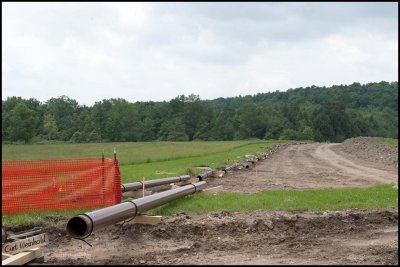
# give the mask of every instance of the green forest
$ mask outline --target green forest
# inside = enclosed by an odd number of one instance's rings
[[[75,143],[92,142],[182,141],[200,140],[209,141],[260,139],[308,140],[340,142],[347,138],[359,136],[373,136],[398,138],[398,82],[387,82],[383,81],[378,83],[339,85],[328,87],[313,86],[259,94],[208,100],[203,100],[197,95],[180,95],[169,101],[157,102],[152,101],[131,103],[121,98],[105,99],[97,102],[92,106],[79,105],[77,101],[66,96],[52,98],[45,102],[41,102],[33,98],[27,99],[14,96],[2,101],[2,141],[32,143],[47,141],[66,141]]]

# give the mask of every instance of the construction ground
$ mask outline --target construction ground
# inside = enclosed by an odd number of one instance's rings
[[[256,211],[252,212],[233,212],[225,211],[188,215],[184,213],[162,217],[161,222],[155,225],[139,224],[123,224],[113,225],[93,233],[88,239],[90,246],[79,240],[68,237],[65,227],[54,227],[54,222],[64,226],[69,218],[61,216],[46,216],[49,225],[38,225],[45,228],[51,242],[44,248],[44,262],[34,264],[133,264],[158,265],[187,264],[309,264],[398,264],[398,208],[393,209],[369,210],[355,209],[339,211],[309,212]],[[374,143],[380,138],[353,138],[339,144],[327,143],[316,143],[285,145],[281,146],[264,160],[257,162],[257,168],[243,169],[231,172],[220,178],[207,178],[207,187],[222,186],[221,192],[232,192],[251,193],[273,189],[293,189],[366,187],[382,183],[393,183],[396,188],[398,184],[398,148]],[[24,229],[9,229],[17,232]],[[30,224],[27,228],[35,227]]]

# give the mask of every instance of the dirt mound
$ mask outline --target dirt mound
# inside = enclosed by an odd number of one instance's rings
[[[387,138],[377,137],[359,137],[355,138],[351,138],[346,140],[338,146],[337,146],[335,151],[341,151],[346,153],[350,157],[359,159],[370,163],[379,168],[389,169],[398,168],[398,147],[391,146],[383,144],[376,143],[376,142],[388,140]]]
[[[354,209],[349,211],[316,213],[309,212],[297,213],[258,211],[254,212],[231,212],[225,211],[189,216],[183,213],[163,218],[162,222],[156,226],[132,224],[114,225],[92,234],[87,240],[93,247],[89,247],[81,241],[69,238],[60,233],[49,232],[52,245],[46,248],[46,263],[51,264],[311,264],[394,264],[398,258],[397,252],[398,214],[397,210],[366,211]]]

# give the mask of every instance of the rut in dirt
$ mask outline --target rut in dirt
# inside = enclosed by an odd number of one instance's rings
[[[222,185],[224,192],[229,192],[252,193],[272,189],[279,189],[292,188],[296,189],[366,187],[382,183],[392,183],[397,184],[398,176],[397,167],[385,168],[378,168],[376,163],[373,167],[369,162],[358,160],[352,157],[345,152],[341,151],[342,144],[318,143],[313,143],[309,144],[300,144],[283,146],[271,156],[265,160],[257,162],[257,166],[249,170],[245,169],[233,172],[229,172],[225,177],[212,179],[208,179],[208,187]]]

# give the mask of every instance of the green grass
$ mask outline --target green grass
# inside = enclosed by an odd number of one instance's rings
[[[377,144],[382,144],[394,147],[398,147],[398,139],[387,139],[386,140],[378,141],[373,142]]]
[[[277,190],[265,191],[253,194],[226,193],[222,193],[215,195],[206,195],[201,194],[191,195],[177,199],[155,209],[147,211],[146,214],[161,215],[166,216],[175,214],[179,212],[184,212],[187,214],[192,214],[225,210],[232,212],[239,211],[250,211],[259,210],[276,211],[276,210],[293,212],[298,211],[333,211],[354,208],[376,209],[389,208],[398,208],[398,190],[393,188],[392,184],[382,184],[373,187],[363,188],[327,189],[291,190]],[[63,215],[69,217],[82,213],[95,210],[94,208],[68,211],[46,212],[32,212],[15,215],[2,215],[2,221],[3,225],[17,227],[20,225],[37,224],[43,223],[47,225],[50,223],[43,218],[48,215]],[[58,226],[64,226],[65,222],[59,223]]]
[[[176,176],[186,174],[194,174],[199,173],[200,169],[194,168],[197,166],[208,166],[212,168],[216,168],[225,165],[229,165],[242,159],[246,156],[244,155],[261,153],[270,149],[280,143],[286,143],[279,141],[265,141],[261,142],[256,142],[238,146],[221,152],[216,152],[203,155],[187,157],[173,160],[147,163],[120,166],[120,168],[122,179],[122,183],[125,183],[133,181],[140,181],[142,176],[147,180],[159,178]]]
[[[68,143],[23,145],[17,145],[3,144],[2,149],[2,160],[55,159],[101,157],[103,149],[106,158],[113,158],[113,151],[115,146],[123,183],[138,181],[143,177],[147,180],[175,176],[192,173],[198,171],[194,166],[206,165],[214,168],[240,160],[247,154],[255,154],[271,148],[277,144],[287,143],[290,141],[273,140],[269,141],[261,140],[249,140],[245,141],[225,141],[203,142],[144,142],[108,143],[72,144]]]
[[[81,209],[66,211],[52,211],[32,212],[28,212],[19,214],[11,215],[2,215],[2,222],[3,226],[8,226],[17,227],[23,225],[31,225],[29,224],[35,225],[42,224],[47,225],[60,226],[60,224],[65,224],[65,222],[61,221],[58,223],[52,223],[48,220],[46,220],[45,216],[53,216],[57,215],[62,216],[72,217],[78,214],[83,214],[81,213],[89,212],[94,210],[92,207],[87,209]]]
[[[172,201],[151,211],[151,214],[164,215],[172,215],[180,212],[184,212],[188,214],[227,210],[232,212],[237,211],[243,211],[266,210],[272,211],[276,210],[289,211],[327,211],[340,210],[352,208],[359,208],[374,209],[398,207],[398,190],[393,188],[393,185],[387,184],[383,184],[367,188],[323,189],[311,189],[302,191],[296,190],[277,190],[265,191],[253,194],[226,193],[222,193],[214,195],[192,195]]]
[[[2,159],[7,160],[53,159],[74,158],[82,158],[101,157],[103,150],[106,158],[113,158],[114,147],[116,148],[117,156],[120,166],[127,165],[172,160],[186,157],[206,155],[212,153],[221,152],[238,147],[254,143],[273,142],[275,141],[256,141],[234,141],[192,142],[131,142],[109,143],[95,143],[73,144],[69,143],[49,144],[39,144],[25,145],[5,144],[2,145]]]

